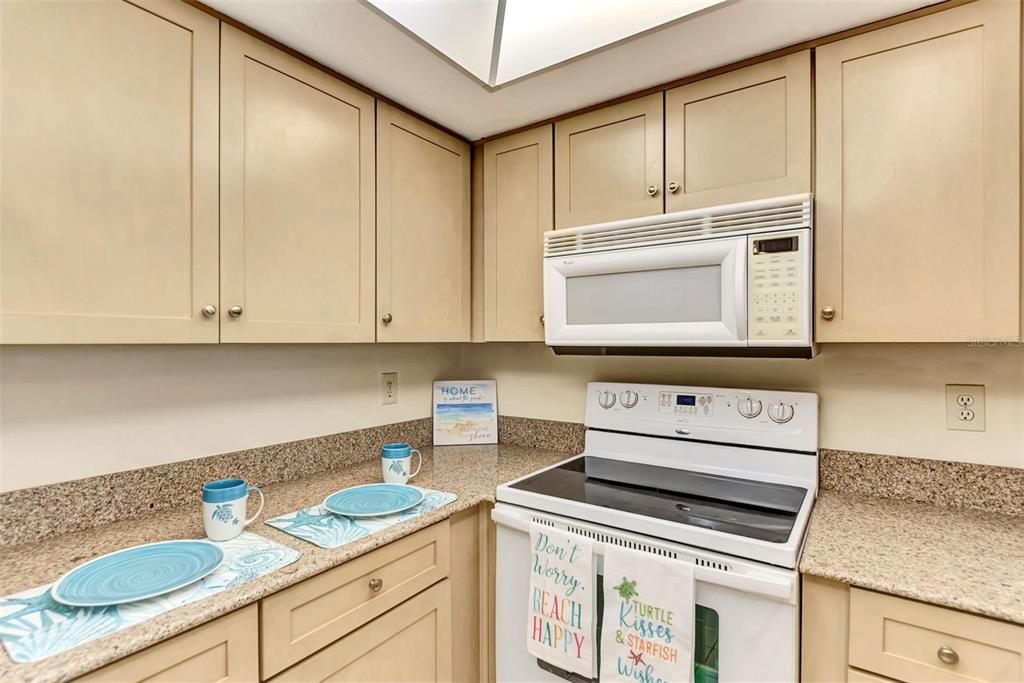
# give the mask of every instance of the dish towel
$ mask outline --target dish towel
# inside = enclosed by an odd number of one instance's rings
[[[531,559],[527,622],[526,626],[527,650],[530,654],[555,666],[589,678],[593,677],[595,647],[593,643],[596,605],[595,575],[593,561],[593,542],[589,539],[546,526],[532,523],[530,527]]]
[[[612,546],[604,546],[604,608],[600,649],[600,683],[647,681],[656,682],[688,683],[692,680],[693,664],[693,639],[695,594],[693,564],[668,559],[643,552],[627,550]]]

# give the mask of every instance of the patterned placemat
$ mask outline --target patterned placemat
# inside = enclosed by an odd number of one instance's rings
[[[0,641],[14,662],[31,662],[40,660],[126,628],[176,608],[244,583],[292,563],[299,558],[300,552],[247,531],[235,539],[218,544],[224,552],[225,558],[219,568],[200,581],[158,597],[115,606],[86,608],[72,607],[55,602],[51,596],[48,584],[0,598]]]
[[[268,520],[264,523],[323,548],[335,548],[377,532],[398,523],[427,513],[457,500],[457,494],[434,490],[419,488],[425,495],[423,501],[414,507],[400,513],[377,517],[353,519],[331,513],[321,505],[309,507]]]

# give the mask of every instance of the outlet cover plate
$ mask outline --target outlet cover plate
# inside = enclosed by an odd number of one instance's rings
[[[946,388],[946,418],[947,430],[974,431],[985,431],[985,385],[958,385],[948,384]]]
[[[381,385],[380,389],[381,397],[381,404],[384,405],[394,404],[398,402],[398,372],[383,372],[381,375]]]

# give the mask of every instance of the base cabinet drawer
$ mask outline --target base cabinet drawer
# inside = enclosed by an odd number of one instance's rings
[[[261,627],[260,648],[263,677],[273,676],[359,627],[448,576],[449,572],[449,521],[445,520],[348,562],[264,599],[261,604],[260,623]]]
[[[451,587],[448,579],[412,598],[272,679],[273,683],[327,681],[359,683],[402,683],[451,681]]]
[[[849,683],[896,683],[892,679],[886,678],[872,674],[853,668],[849,668],[846,680]]]
[[[258,642],[258,628],[257,607],[253,604],[109,665],[77,680],[90,683],[125,683],[129,682],[164,683],[251,682],[259,679],[257,652]]]
[[[849,607],[849,665],[901,681],[1024,681],[1024,627],[953,610],[851,587]]]

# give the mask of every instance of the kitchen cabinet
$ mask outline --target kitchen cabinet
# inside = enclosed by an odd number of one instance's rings
[[[0,242],[0,342],[8,344],[218,342],[218,319],[202,312],[218,302],[218,20],[183,2],[100,0],[92,2],[0,2],[0,108],[4,112],[0,129],[0,224],[4,225]]]
[[[177,682],[201,683],[206,682],[248,683],[259,679],[257,621],[257,605],[250,605],[100,669],[77,680],[86,683],[122,683],[126,681]]]
[[[1020,3],[982,0],[821,46],[816,53],[816,294],[819,317],[815,336],[819,342],[1018,340],[1020,333],[1020,188]]]
[[[543,341],[543,233],[553,227],[553,157],[552,126],[544,126],[484,144],[483,154],[484,210],[484,333],[486,341]]]
[[[607,107],[560,121],[555,124],[555,224],[558,229],[662,213],[664,208],[661,185],[663,174],[663,93],[655,94]]]
[[[665,211],[669,212],[811,192],[811,68],[810,51],[806,50],[674,88],[665,93]]]
[[[375,337],[375,159],[374,98],[246,33],[227,25],[222,28],[221,70],[221,342],[373,342]]]
[[[446,342],[469,341],[471,329],[470,214],[470,152],[469,145],[385,103],[378,103],[377,117],[377,340],[384,342]]]

